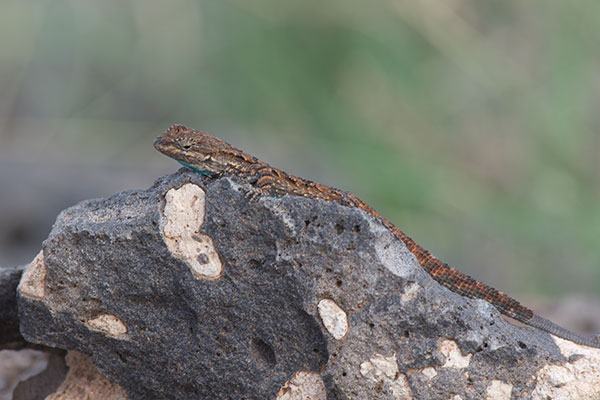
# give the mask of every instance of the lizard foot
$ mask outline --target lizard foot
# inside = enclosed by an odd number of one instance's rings
[[[249,187],[247,191],[244,196],[247,201],[252,202],[257,201],[260,197],[264,195],[264,194],[261,190],[254,187]]]

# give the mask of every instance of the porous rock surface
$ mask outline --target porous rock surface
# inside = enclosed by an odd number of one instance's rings
[[[503,320],[492,306],[483,301],[463,298],[438,285],[422,270],[404,244],[362,211],[327,202],[288,196],[276,199],[248,195],[248,185],[226,178],[215,179],[183,170],[158,180],[149,190],[121,192],[109,198],[85,201],[61,213],[41,251],[22,278],[18,294],[21,332],[28,341],[83,353],[107,377],[125,391],[129,399],[455,399],[594,398],[600,395],[600,352],[557,339],[531,328],[516,327]]]

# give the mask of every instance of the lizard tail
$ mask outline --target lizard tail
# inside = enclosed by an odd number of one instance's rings
[[[402,240],[404,241],[410,251],[414,254],[422,268],[427,272],[439,283],[454,292],[466,297],[483,299],[495,306],[500,312],[523,323],[527,324],[534,315],[533,311],[520,304],[520,303],[503,293],[483,283],[476,280],[441,261],[419,245],[413,240],[386,220],[384,224],[398,236]]]
[[[559,326],[552,322],[535,314],[528,308],[522,305],[518,301],[499,291],[462,273],[439,260],[424,249],[413,240],[386,220],[384,220],[384,224],[395,233],[398,237],[404,241],[408,248],[416,257],[419,263],[436,281],[452,291],[466,297],[483,299],[495,306],[501,313],[527,325],[537,328],[554,335],[573,342],[591,347],[600,348],[600,340],[593,337],[584,337]]]
[[[466,275],[444,263],[435,257],[370,207],[349,193],[339,193],[339,200],[341,204],[359,208],[377,219],[405,243],[410,252],[414,254],[422,268],[436,281],[450,290],[462,296],[486,300],[495,307],[503,314],[527,325],[537,328],[554,335],[573,342],[591,347],[600,348],[600,339],[592,337],[584,337],[559,326],[548,320],[535,314],[528,308],[522,305],[518,301],[495,289]]]
[[[559,337],[583,345],[598,348],[600,348],[600,341],[594,337],[584,337],[568,330],[540,316],[534,314],[532,318],[526,323],[531,326],[535,327]]]

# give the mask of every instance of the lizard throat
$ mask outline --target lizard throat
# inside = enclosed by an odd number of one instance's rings
[[[183,165],[187,168],[193,171],[201,174],[210,176],[215,174],[213,172],[201,170],[197,168],[192,164],[179,160],[177,160],[179,163]]]

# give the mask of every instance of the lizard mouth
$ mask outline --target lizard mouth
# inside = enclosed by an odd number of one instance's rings
[[[164,136],[160,136],[155,139],[153,143],[153,147],[160,152],[170,157],[174,157],[175,153],[173,145],[173,142],[164,138]]]
[[[156,138],[153,143],[154,148],[162,152],[162,146],[163,144],[162,137],[160,136]]]

